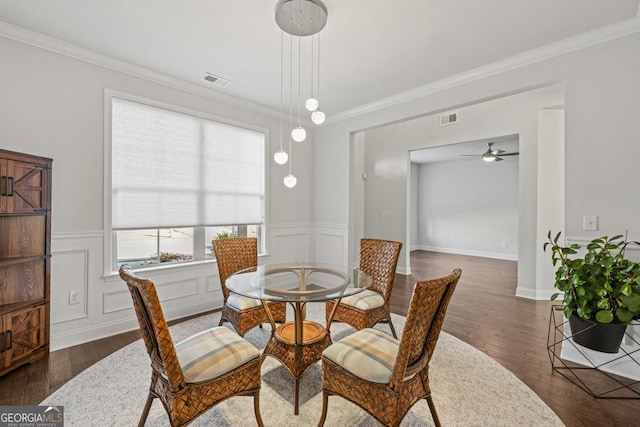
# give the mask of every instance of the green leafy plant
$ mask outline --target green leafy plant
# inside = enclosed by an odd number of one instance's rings
[[[214,236],[214,240],[218,240],[223,239],[238,237],[238,234],[235,232],[231,232],[226,231],[218,233]]]
[[[238,232],[225,231],[216,234],[212,242],[212,247],[214,246],[213,242],[216,240],[226,239],[231,238],[239,237]],[[211,252],[211,256],[215,257],[215,252],[212,248]]]
[[[555,287],[563,292],[564,306],[564,313],[567,318],[573,313],[584,319],[593,319],[601,323],[617,322],[626,324],[640,317],[640,263],[625,258],[625,250],[629,244],[640,244],[634,241],[630,242],[622,234],[610,238],[606,236],[592,240],[586,247],[586,253],[582,256],[576,256],[581,245],[562,246],[558,243],[560,232],[552,239],[550,231],[547,236],[548,240],[544,245],[544,251],[550,246],[553,265],[558,267],[555,274]],[[555,293],[550,299],[556,300],[562,293]]]
[[[190,259],[190,256],[181,253],[165,252],[160,252],[159,258],[157,254],[152,255],[153,258],[158,258],[160,263],[179,261],[186,260]]]

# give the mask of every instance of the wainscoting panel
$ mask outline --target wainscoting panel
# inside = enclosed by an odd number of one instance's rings
[[[311,235],[309,227],[298,225],[280,225],[270,227],[271,237],[270,253],[269,262],[274,263],[294,261],[295,262],[303,262],[313,260],[310,249]]]
[[[88,232],[60,233],[52,234],[52,270],[51,303],[52,322],[51,329],[51,350],[57,350],[139,328],[126,285],[116,273],[104,275],[104,234],[100,231]],[[139,274],[154,281],[161,299],[165,316],[168,321],[220,308],[223,301],[216,264],[213,260],[196,263],[140,270]],[[348,226],[305,223],[271,225],[267,230],[267,253],[259,258],[261,263],[271,263],[293,261],[303,262],[307,261],[340,264],[348,263]],[[69,304],[69,291],[80,291],[80,304]]]
[[[198,279],[190,279],[181,281],[161,284],[156,284],[156,289],[160,300],[164,308],[170,306],[170,301],[196,295],[199,293]],[[104,301],[103,306],[103,313],[106,314],[124,310],[132,309],[132,302],[130,292],[125,287],[125,290],[112,292],[104,292],[103,297]]]
[[[315,243],[316,261],[321,263],[338,264],[344,264],[348,263],[348,252],[347,229],[343,227],[342,228],[327,226],[318,226],[315,236]]]
[[[104,276],[103,233],[99,232],[57,233],[52,235],[51,334],[51,347],[53,351],[139,328],[134,312],[131,297],[125,284],[116,273]],[[141,271],[140,275],[153,280],[156,284],[166,319],[172,320],[220,308],[223,302],[215,264],[213,260],[190,265],[166,267]],[[80,290],[80,304],[69,304],[69,292]]]
[[[221,288],[219,274],[214,274],[216,275],[207,275],[205,278],[205,291],[208,293],[214,292],[216,291],[221,292]],[[215,268],[217,269],[217,265]]]
[[[52,252],[51,281],[52,285],[51,294],[51,323],[55,324],[88,317],[87,308],[88,289],[89,249],[79,249],[77,250],[61,250]],[[71,303],[70,296],[72,292],[78,296],[76,305]]]

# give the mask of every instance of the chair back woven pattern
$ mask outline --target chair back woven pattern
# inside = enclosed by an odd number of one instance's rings
[[[165,409],[172,427],[186,426],[203,413],[220,402],[232,396],[253,396],[256,420],[259,427],[264,427],[260,414],[259,395],[261,384],[261,376],[260,369],[262,361],[261,357],[256,357],[229,371],[200,381],[187,383],[154,286],[153,281],[135,276],[129,266],[125,265],[120,268],[120,277],[126,282],[132,296],[134,306],[144,341],[151,359],[152,373],[147,400],[138,425],[144,426],[154,399],[159,398]],[[222,340],[216,339],[214,345],[230,345]],[[210,350],[209,346],[204,346],[204,350]]]
[[[395,272],[402,244],[401,242],[376,239],[362,238],[360,244],[360,270],[368,274],[372,279],[372,284],[370,289],[379,293],[383,296],[385,301],[389,300],[395,276]]]
[[[239,237],[235,238],[222,239],[213,241],[213,246],[218,268],[225,303],[229,295],[229,290],[225,287],[226,280],[231,274],[244,269],[257,266],[258,264],[257,237]]]
[[[419,282],[415,285],[407,318],[400,343],[398,353],[391,377],[390,387],[397,391],[402,385],[404,378],[421,371],[427,367],[434,351],[443,323],[448,305],[450,301],[461,274],[461,269],[456,269],[449,275],[441,278]]]
[[[164,316],[154,284],[149,280],[136,277],[128,266],[123,266],[120,270],[120,277],[126,282],[132,296],[135,310],[146,347],[152,362],[152,366],[154,370],[166,376],[172,389],[179,390],[185,386],[185,381],[170,332]]]

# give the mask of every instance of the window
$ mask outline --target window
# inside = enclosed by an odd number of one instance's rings
[[[211,240],[221,233],[261,237],[265,207],[264,183],[265,171],[265,133],[121,98],[112,97],[112,165],[111,169],[112,205],[111,225],[114,235],[114,267],[124,263],[139,265],[206,259],[211,256]]]

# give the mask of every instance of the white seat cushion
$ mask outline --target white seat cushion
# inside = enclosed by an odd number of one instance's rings
[[[392,370],[399,347],[399,341],[386,333],[372,328],[367,328],[356,332],[327,347],[323,352],[323,356],[357,376],[366,380],[377,383],[389,383]]]
[[[235,308],[240,311],[245,310],[256,307],[262,305],[259,300],[246,297],[240,295],[235,293],[231,292],[227,300],[228,305]]]
[[[359,293],[342,299],[340,304],[345,304],[364,311],[379,307],[384,305],[384,298],[378,293],[374,291],[369,290],[365,290]]]
[[[196,334],[180,342],[175,346],[178,357],[186,382],[198,382],[219,376],[261,356],[260,352],[255,346],[226,327],[216,327]]]

